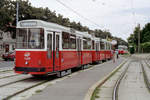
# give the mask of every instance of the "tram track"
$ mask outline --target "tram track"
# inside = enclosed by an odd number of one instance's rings
[[[44,81],[37,82],[34,84],[32,84],[32,85],[25,88],[23,88],[17,91],[14,91],[14,93],[10,94],[6,97],[1,100],[8,100],[15,96],[28,90],[32,88],[36,87],[45,83],[51,80],[42,80]],[[23,81],[28,80],[30,79],[24,79],[26,80],[21,80]]]
[[[118,95],[119,87],[121,83],[121,82],[125,75],[128,69],[131,62],[130,62],[125,70],[123,71],[118,79],[115,84],[113,89],[112,100],[118,100]],[[142,61],[139,61],[139,62],[141,66],[142,71],[144,80],[145,81],[145,85],[146,85],[150,93],[150,85],[147,74],[146,72],[143,64]],[[147,66],[148,67],[147,63],[145,61],[145,63]],[[132,60],[132,62],[133,62],[133,61]],[[145,65],[145,67],[146,67],[146,66]],[[149,68],[150,68],[150,67],[149,66]]]
[[[12,69],[7,69],[5,70],[0,70],[0,73],[13,71]]]
[[[10,77],[19,76],[19,74],[17,74],[12,71],[3,71],[5,72],[0,72],[0,79],[9,78]]]
[[[39,85],[39,87],[45,85],[43,84],[47,84],[46,86],[51,84],[55,84],[55,82],[60,81],[69,77],[70,77],[70,75],[66,75],[68,76],[65,76],[61,78],[56,78],[56,76],[52,76],[48,77],[47,75],[47,77],[43,77],[43,79],[35,78],[37,77],[31,77],[26,79],[18,80],[13,82],[7,83],[9,84],[0,85],[0,89],[4,88],[8,89],[6,88],[11,89],[15,84],[16,88],[21,86],[19,85],[21,84],[22,84],[23,87],[22,88],[12,92],[9,91],[9,92],[6,97],[5,95],[2,99],[3,100],[15,100],[16,96],[22,95],[23,93],[23,96],[25,92],[32,90],[32,88],[37,88]],[[75,75],[80,72],[82,72],[82,70],[76,70],[78,71],[73,71],[73,74],[72,72],[71,76]],[[86,70],[83,71],[89,70],[90,67],[91,69],[91,67],[90,65],[87,69],[85,68]],[[24,84],[27,83],[31,85],[26,86],[28,84]],[[16,84],[20,84],[18,85]],[[34,81],[36,82],[33,82]],[[31,84],[30,83],[31,81]],[[1,100],[1,97],[0,99]]]
[[[53,84],[53,81],[55,84],[55,81],[59,81],[60,79],[58,78],[55,77],[57,76],[52,77],[54,76],[47,77],[49,76],[45,77],[42,77],[43,79],[38,78],[30,76],[30,77],[23,76],[19,75],[20,76],[14,76],[16,77],[22,77],[20,80],[18,80],[6,83],[0,85],[0,90],[4,90],[11,89],[13,89],[14,87],[19,89],[14,90],[10,91],[12,90],[9,90],[9,92],[7,92],[7,96],[3,96],[2,98],[0,96],[0,100],[3,99],[1,100],[12,100],[10,99],[15,97],[15,96],[25,92],[31,89],[32,88],[37,87],[46,83],[50,83],[49,82]],[[65,78],[67,77],[71,77],[70,76],[66,76],[63,78],[62,77],[61,80]],[[12,78],[13,76],[11,77],[6,77],[5,80],[8,78]],[[81,70],[78,71],[73,74],[80,72]],[[26,78],[23,79],[23,78],[24,77],[26,77]],[[2,80],[1,78],[0,81]],[[21,85],[23,86],[20,86]]]
[[[56,79],[54,78],[49,78],[45,79],[47,78],[39,79],[32,77],[28,77],[30,78],[21,79],[23,80],[18,80],[11,82],[10,82],[6,84],[0,85],[0,89],[3,90],[8,90],[9,92],[8,91],[6,95],[5,93],[5,96],[0,97],[1,100],[8,100],[15,96],[28,90],[35,87],[45,83],[49,81]],[[23,84],[22,85],[22,86],[19,85]]]
[[[139,99],[140,100],[148,100],[150,96],[149,94],[150,92],[149,87],[150,89],[150,66],[147,62],[148,65],[146,65],[147,58],[146,60],[145,57],[145,56],[138,55],[138,57],[135,56],[134,58],[132,57],[128,63],[121,69],[109,79],[99,87],[94,90],[98,93],[95,93],[95,98],[90,100],[97,100],[98,97],[98,100],[105,100],[107,98],[109,100],[131,100],[129,99],[135,100]]]
[[[127,67],[125,69],[121,74],[117,81],[116,81],[115,85],[113,89],[112,98],[112,100],[118,100],[118,92],[119,86],[121,82],[121,81],[126,73],[129,67],[130,63],[129,63]]]
[[[143,64],[141,62],[141,65],[143,73],[144,80],[148,90],[150,93],[150,84],[149,79],[147,74],[148,74],[145,69]],[[146,64],[145,68],[146,66],[149,70],[150,72],[150,66],[146,60],[144,60],[144,63]]]

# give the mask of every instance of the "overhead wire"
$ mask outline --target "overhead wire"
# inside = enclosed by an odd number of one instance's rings
[[[72,8],[67,5],[61,1],[60,0],[56,0],[59,4],[63,5],[63,6],[71,11],[80,17],[89,22],[95,25],[101,29],[102,28],[104,27],[102,26],[101,26],[89,19],[85,17],[81,14]],[[122,37],[126,37],[126,35],[122,34],[120,35],[125,35]],[[117,34],[116,33],[116,35],[117,35]]]
[[[56,1],[71,11],[80,17],[89,22],[100,28],[103,28],[103,26],[98,25],[98,24],[91,20],[85,17],[79,13],[75,10],[68,6],[66,4],[59,0],[56,0]]]

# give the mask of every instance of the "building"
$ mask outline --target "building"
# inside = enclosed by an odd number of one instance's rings
[[[4,32],[0,30],[0,55],[3,53],[13,51],[15,49],[15,45],[16,41],[15,39],[12,39],[11,34],[10,32]]]

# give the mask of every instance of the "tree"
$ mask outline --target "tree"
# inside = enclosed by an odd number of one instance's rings
[[[135,46],[133,47],[135,48],[137,53],[138,49],[138,34],[141,33],[140,26],[140,24],[138,24],[135,28],[133,34],[130,35],[130,37],[128,37],[128,41],[129,45]]]

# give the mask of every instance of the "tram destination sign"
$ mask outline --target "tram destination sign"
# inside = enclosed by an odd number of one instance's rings
[[[28,21],[24,22],[21,22],[20,25],[22,27],[30,27],[37,26],[37,22],[35,21]]]

